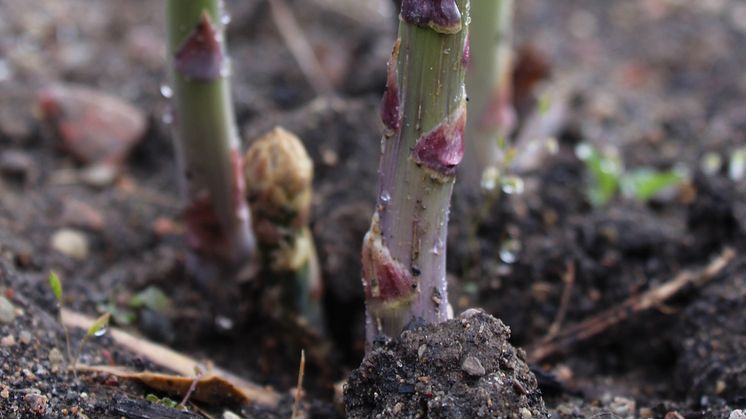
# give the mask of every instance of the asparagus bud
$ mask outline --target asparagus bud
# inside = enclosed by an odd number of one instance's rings
[[[252,253],[254,242],[249,226],[249,214],[243,196],[244,185],[241,173],[241,158],[229,88],[227,55],[224,43],[219,0],[168,0],[167,7],[171,83],[173,87],[177,147],[186,204],[184,214],[190,243],[200,255],[234,266]]]
[[[253,223],[264,265],[264,271],[280,285],[284,308],[293,315],[302,317],[320,330],[321,311],[320,306],[321,283],[313,240],[308,226],[312,194],[313,164],[301,142],[296,136],[278,127],[254,142],[245,156],[244,173],[247,187],[246,194],[253,217]]]
[[[503,150],[500,143],[506,141],[515,123],[515,117],[512,101],[512,34],[513,0],[480,0],[473,3],[470,33],[470,48],[474,55],[474,59],[469,65],[466,78],[466,86],[469,97],[468,109],[471,117],[467,125],[465,159],[460,175],[462,189],[469,191],[479,191],[486,173],[495,174],[501,162]]]
[[[385,127],[382,142],[383,154],[380,164],[379,193],[377,209],[363,243],[362,261],[363,265],[362,279],[367,303],[367,341],[381,334],[396,336],[411,322],[434,323],[444,321],[449,317],[445,271],[445,250],[449,205],[456,168],[463,156],[463,134],[466,121],[466,105],[464,87],[464,68],[468,58],[467,40],[469,16],[468,0],[403,0],[401,9],[399,33],[389,62],[387,84],[382,103],[381,116]]]

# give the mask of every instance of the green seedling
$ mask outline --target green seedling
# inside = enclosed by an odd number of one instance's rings
[[[631,170],[626,170],[621,158],[611,152],[603,152],[587,143],[581,143],[576,149],[576,155],[584,164],[589,179],[586,191],[587,196],[591,204],[595,207],[604,207],[620,193],[625,197],[632,198],[644,203],[657,196],[665,190],[679,186],[687,179],[686,171],[682,169],[658,170],[644,167]]]
[[[77,350],[73,356],[71,351],[70,338],[69,332],[62,319],[61,315],[63,300],[63,289],[62,282],[59,277],[54,271],[50,271],[48,279],[49,284],[54,296],[58,303],[58,319],[63,329],[66,338],[67,356],[68,363],[71,367],[76,378],[77,376],[77,365],[83,348],[91,336],[101,336],[106,333],[111,316],[108,312],[100,316],[89,328],[84,336],[79,343]]]

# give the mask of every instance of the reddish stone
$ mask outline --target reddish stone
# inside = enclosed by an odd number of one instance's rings
[[[52,125],[64,148],[83,164],[103,164],[120,165],[125,159],[130,150],[142,139],[146,126],[146,119],[142,112],[123,100],[105,93],[82,86],[58,84],[40,91],[38,98],[43,118]]]

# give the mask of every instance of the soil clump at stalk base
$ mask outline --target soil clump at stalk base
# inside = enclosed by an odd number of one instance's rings
[[[548,416],[535,377],[524,360],[525,353],[509,344],[510,329],[499,320],[478,309],[469,309],[455,319],[442,323],[404,331],[398,339],[382,338],[376,341],[359,368],[352,372],[345,390],[345,404],[348,418],[412,418],[416,417],[469,418],[540,418]]]

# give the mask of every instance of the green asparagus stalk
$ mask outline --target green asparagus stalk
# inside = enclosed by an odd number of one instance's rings
[[[470,38],[470,48],[474,57],[467,70],[466,87],[469,98],[468,110],[471,117],[467,123],[466,134],[466,146],[464,163],[459,172],[460,183],[459,190],[470,191],[470,195],[477,195],[479,190],[496,184],[507,139],[515,123],[515,117],[512,101],[512,25],[514,0],[477,0],[473,2]]]
[[[217,265],[238,267],[253,253],[254,241],[250,228],[249,214],[244,198],[244,183],[241,171],[242,163],[228,79],[229,66],[223,33],[221,2],[217,0],[167,0],[168,37],[171,81],[173,88],[174,117],[178,154],[186,202],[184,214],[189,240],[201,261],[217,261]]]
[[[369,344],[378,335],[396,336],[407,326],[414,323],[428,324],[443,321],[450,317],[446,286],[445,251],[449,206],[456,168],[463,156],[463,135],[466,122],[466,101],[464,85],[465,66],[468,61],[469,0],[403,0],[401,9],[399,33],[388,65],[388,78],[381,111],[384,128],[377,208],[363,243],[362,261],[367,313],[366,332]]]
[[[313,164],[302,143],[296,136],[278,127],[253,143],[244,158],[244,173],[247,187],[246,194],[253,218],[253,224],[262,260],[263,277],[270,277],[280,290],[280,302],[275,308],[283,311],[291,317],[305,322],[318,331],[322,331],[320,302],[321,292],[320,272],[311,233],[308,227],[312,194]]]

